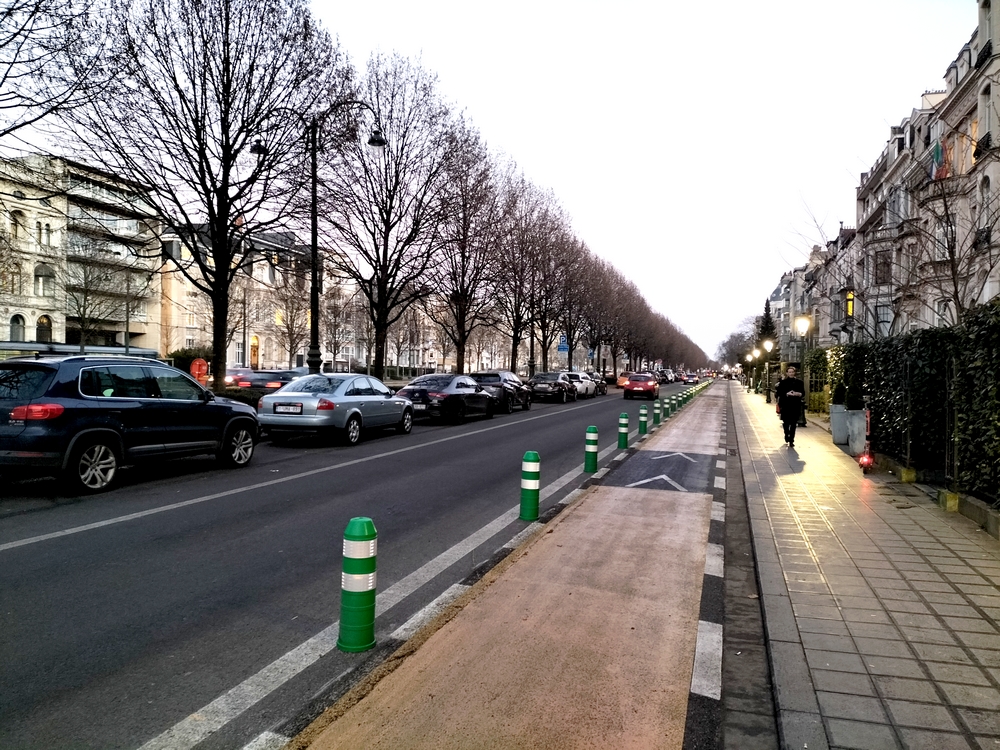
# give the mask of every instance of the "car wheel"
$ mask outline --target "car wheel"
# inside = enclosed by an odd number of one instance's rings
[[[245,425],[238,424],[227,434],[218,457],[226,465],[232,468],[239,468],[244,467],[250,463],[254,452],[254,436],[250,428]]]
[[[353,415],[348,420],[345,426],[344,433],[345,442],[349,445],[355,445],[360,441],[361,431],[361,420],[357,415]]]
[[[568,398],[567,394],[565,390],[564,389],[561,393],[560,400],[563,404],[567,403]]]
[[[509,414],[514,411],[514,396],[511,394],[507,394],[504,399],[503,406],[506,413]]]
[[[495,414],[495,406],[492,399],[487,402],[486,411],[485,415],[486,419],[493,419]]]
[[[408,434],[412,431],[413,419],[412,413],[409,409],[405,409],[401,419],[396,428],[397,433],[402,434]]]
[[[522,405],[522,411],[526,411],[530,410],[531,406],[531,398],[527,397]]]
[[[107,439],[96,438],[84,441],[74,449],[67,467],[65,479],[70,490],[76,493],[94,493],[107,490],[114,485],[119,467],[118,453]]]
[[[578,400],[579,396],[578,392],[577,391],[573,391],[572,396],[572,401],[576,402]]]

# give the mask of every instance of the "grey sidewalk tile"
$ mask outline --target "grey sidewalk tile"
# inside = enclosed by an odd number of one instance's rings
[[[837,671],[864,673],[865,667],[860,656],[855,653],[848,653],[806,649],[805,655],[810,669],[823,669]]]
[[[874,597],[858,596],[837,596],[836,599],[838,604],[842,607],[850,609],[868,609],[881,610],[883,608],[878,599]]]
[[[937,732],[902,727],[898,730],[907,750],[967,750],[972,747],[962,734]]]
[[[903,658],[912,658],[912,653],[906,643],[898,640],[890,640],[874,638],[855,637],[854,641],[857,645],[857,651],[865,655],[876,656],[887,656]]]
[[[940,687],[952,705],[966,707],[1000,711],[1000,691],[991,687],[966,685],[946,683],[940,683]]]
[[[828,607],[808,605],[798,605],[793,603],[793,607],[796,617],[804,617],[820,619],[827,619],[840,620],[845,619],[842,614],[842,610],[836,607]]]
[[[930,614],[928,607],[919,601],[914,601],[893,599],[884,601],[885,609],[891,612],[895,612],[917,614]]]
[[[983,665],[987,667],[1000,668],[1000,651],[972,648],[971,651],[975,658]]]
[[[878,698],[827,692],[817,692],[821,712],[824,717],[847,719],[880,723],[887,723],[887,717]]]
[[[963,709],[959,708],[957,712],[964,722],[968,725],[972,732],[979,734],[1000,734],[1000,711],[987,711],[979,709]]]
[[[901,627],[907,627],[926,628],[931,629],[936,628],[940,628],[941,624],[939,619],[933,615],[925,615],[909,613],[892,612],[891,616],[895,623]]]
[[[888,676],[875,676],[873,680],[880,694],[885,697],[902,700],[918,701],[928,703],[940,703],[941,701],[932,682],[928,681]]]
[[[779,563],[758,563],[758,576],[760,588],[762,594],[771,594],[784,595],[787,591],[783,572]]]
[[[915,584],[915,587],[928,602],[946,604],[962,604],[966,602],[965,597],[958,593],[940,592],[932,592],[924,591],[920,588],[919,584]]]
[[[972,573],[968,569],[961,574],[957,573],[947,573],[943,576],[948,580],[954,583],[970,584],[975,585],[987,585],[987,583],[983,577]]]
[[[945,662],[957,664],[966,664],[971,665],[973,662],[961,647],[913,642],[911,646],[917,654],[920,659],[924,661]]]
[[[817,691],[844,693],[854,695],[875,696],[876,694],[871,678],[864,674],[847,672],[820,670],[812,670],[811,675]]]
[[[925,676],[918,661],[912,659],[877,656],[864,656],[864,663],[869,673],[875,675],[884,675],[919,679]]]
[[[835,651],[849,653],[859,653],[852,638],[844,635],[835,635],[812,633],[801,633],[801,640],[804,648],[815,650]]]
[[[890,750],[898,747],[893,730],[889,726],[882,724],[874,724],[838,719],[829,719],[828,724],[831,745],[858,750]]]
[[[799,642],[799,633],[788,597],[768,594],[764,594],[761,599],[763,607],[768,638],[773,641]]]
[[[947,631],[939,627],[935,629],[902,627],[900,630],[907,641],[919,643],[928,643],[946,645],[955,645],[957,642],[953,636]]]
[[[981,619],[969,618],[943,617],[945,623],[955,631],[966,632],[988,633],[995,634],[1000,638],[1000,632],[990,623]]]
[[[866,609],[848,609],[846,608],[842,610],[843,614],[843,619],[849,622],[855,622],[871,624],[891,624],[892,622],[888,614],[883,611],[879,611]]]
[[[951,717],[949,710],[945,706],[888,699],[886,703],[893,719],[893,723],[906,726],[944,731],[958,732],[959,728]]]
[[[970,633],[960,632],[956,634],[959,640],[966,645],[973,648],[996,649],[1000,649],[1000,637],[995,634],[985,633]]]
[[[973,603],[985,610],[988,609],[1000,610],[1000,596],[993,596],[971,595],[968,597]]]
[[[838,603],[832,595],[823,593],[819,593],[795,591],[789,591],[789,597],[793,604],[798,604],[818,606],[829,606],[836,607]]]
[[[976,609],[970,605],[966,604],[953,604],[931,603],[931,606],[935,613],[942,616],[976,618],[980,616]]]
[[[783,748],[793,749],[806,748],[820,750],[829,750],[829,746],[826,733],[819,712],[809,713],[781,710],[778,714],[778,718]]]
[[[860,623],[848,622],[847,626],[851,634],[856,637],[863,637],[887,639],[893,640],[902,638],[900,631],[893,625]]]
[[[834,635],[850,635],[847,626],[842,620],[819,619],[802,617],[795,620],[799,631],[802,633],[818,633]]]
[[[980,585],[973,585],[960,583],[955,586],[960,591],[971,596],[995,596],[997,592],[996,588],[992,586]]]
[[[892,588],[876,587],[876,593],[881,598],[890,601],[897,601],[916,602],[920,601],[920,597],[908,587]]]
[[[983,686],[990,686],[990,682],[982,670],[977,667],[940,662],[927,662],[926,666],[936,682],[950,682],[959,684]]]
[[[809,671],[801,645],[796,643],[776,642],[771,641],[769,651],[777,708],[784,710],[817,713],[819,709]]]
[[[928,581],[923,581],[919,585],[914,584],[921,592],[936,592],[955,593],[957,589],[948,582]]]
[[[817,576],[817,580],[806,580],[802,575],[796,575],[786,579],[786,585],[789,592],[793,592],[823,594],[829,594],[830,590],[822,576]]]

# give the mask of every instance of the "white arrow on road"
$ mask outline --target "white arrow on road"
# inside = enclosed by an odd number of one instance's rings
[[[686,489],[666,475],[660,475],[646,479],[627,485],[627,487],[635,487],[658,480],[663,480],[674,486],[677,490],[686,492]]]
[[[656,460],[676,456],[680,456],[686,459],[691,462],[696,463],[697,461],[683,453],[673,453],[669,454],[665,454],[651,457],[651,460]]]

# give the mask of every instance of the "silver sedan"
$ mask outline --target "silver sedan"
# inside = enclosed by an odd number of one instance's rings
[[[280,442],[294,434],[340,432],[348,444],[356,444],[360,439],[362,429],[394,427],[398,433],[407,434],[412,430],[412,404],[408,399],[396,396],[379,380],[371,376],[348,374],[317,374],[299,378],[259,400],[257,408],[259,424],[273,442]]]

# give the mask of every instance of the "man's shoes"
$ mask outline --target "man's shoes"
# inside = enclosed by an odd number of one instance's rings
[[[788,445],[790,448],[794,448],[794,442],[789,442]]]

